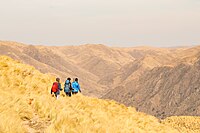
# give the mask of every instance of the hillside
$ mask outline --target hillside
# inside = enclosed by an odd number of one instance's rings
[[[127,105],[136,107],[139,110],[155,116],[159,118],[163,118],[174,115],[190,115],[199,116],[200,109],[199,104],[199,77],[198,62],[200,55],[200,47],[174,48],[135,47],[131,48],[114,48],[99,44],[95,45],[90,44],[77,46],[37,46],[29,45],[13,42],[0,41],[0,55],[7,55],[24,63],[34,66],[43,73],[49,73],[61,77],[63,81],[68,77],[79,77],[81,86],[84,95],[106,99],[113,99],[119,102]]]
[[[0,55],[7,55],[13,58],[21,61],[24,63],[31,65],[35,67],[39,70],[44,73],[50,73],[60,77],[64,80],[68,77],[74,77],[72,78],[78,77],[83,81],[81,85],[84,91],[84,94],[86,94],[90,96],[95,96],[97,97],[104,93],[104,89],[105,90],[109,89],[107,87],[99,84],[97,82],[99,79],[99,77],[84,69],[70,60],[72,59],[64,55],[61,55],[61,52],[56,48],[52,47],[34,46],[30,45],[26,45],[14,42],[0,42]]]
[[[49,89],[54,78],[52,76],[43,74],[33,68],[5,56],[0,56],[0,80],[2,84],[0,84],[0,96],[1,100],[0,107],[0,132],[4,133],[5,132],[19,133],[28,132],[46,132],[50,133],[69,132],[136,132],[140,133],[145,132],[199,132],[199,117],[171,117],[165,120],[160,123],[158,119],[140,112],[137,112],[134,108],[125,106],[112,101],[86,97],[80,94],[70,98],[61,96],[59,100],[55,100],[49,93]]]
[[[37,132],[35,131],[42,132],[44,131],[49,132],[81,132],[79,131],[103,132],[107,131],[111,132],[117,130],[123,132],[134,131],[138,132],[153,131],[162,131],[169,130],[167,126],[160,124],[157,119],[151,116],[146,115],[142,113],[136,112],[134,108],[128,108],[123,105],[118,104],[112,101],[101,100],[93,98],[85,97],[81,95],[73,96],[72,98],[62,97],[58,100],[56,100],[48,94],[50,86],[54,78],[47,75],[42,74],[36,70],[32,67],[22,64],[7,57],[1,55],[0,60],[0,72],[1,76],[0,78],[1,84],[0,88],[2,93],[1,92],[0,112],[1,117],[0,124],[0,132]],[[170,130],[176,132],[172,127]]]
[[[173,57],[169,54],[171,54],[169,49],[166,53],[164,49],[134,48],[127,49],[123,48],[113,48],[102,45],[93,45],[69,46],[53,47],[43,46],[39,46],[27,45],[15,42],[0,41],[0,54],[9,56],[13,58],[35,67],[39,70],[44,73],[51,73],[61,77],[64,81],[68,76],[75,77],[79,77],[83,81],[81,86],[84,90],[86,95],[100,97],[106,93],[110,88],[114,88],[123,82],[132,80],[131,76],[132,77],[137,78],[146,70],[152,69],[153,67],[160,66],[168,63]],[[158,55],[162,55],[162,58],[158,57]],[[166,57],[166,61],[162,59]],[[153,61],[149,61],[150,58]]]
[[[108,93],[103,97],[109,98],[125,104],[129,106],[136,106],[139,110],[150,114],[160,118],[164,118],[173,115],[187,115],[200,116],[200,90],[199,85],[200,69],[199,71],[200,65],[198,61],[193,64],[180,64],[174,67],[167,67],[169,66],[161,67],[156,67],[142,75],[137,82],[129,82],[123,87],[119,87],[112,91]]]

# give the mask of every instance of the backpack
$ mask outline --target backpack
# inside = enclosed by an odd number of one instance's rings
[[[53,91],[51,92],[57,92],[59,87],[58,88],[58,83],[56,82],[54,82],[51,90]]]
[[[70,80],[66,80],[64,87],[64,91],[67,92],[69,92],[71,89],[71,83],[68,81]]]

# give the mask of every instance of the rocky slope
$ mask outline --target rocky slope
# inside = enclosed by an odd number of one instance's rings
[[[173,67],[168,66],[156,67],[150,70],[145,72],[136,82],[127,82],[124,86],[118,87],[105,95],[104,98],[109,98],[125,104],[130,106],[131,105],[136,107],[140,110],[153,115],[160,118],[164,118],[173,115],[187,115],[200,116],[200,85],[199,87],[200,79],[200,62],[198,59],[194,64],[182,63],[177,65]]]

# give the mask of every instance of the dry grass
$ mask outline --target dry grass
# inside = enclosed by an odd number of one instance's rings
[[[199,133],[200,131],[200,117],[190,116],[182,116],[176,117],[178,116],[171,116],[173,117],[169,117],[162,121],[163,124],[168,125],[177,129],[181,132],[195,133]]]
[[[86,97],[80,94],[70,98],[66,97],[60,97],[59,101],[49,95],[49,90],[54,79],[52,76],[43,74],[31,67],[20,63],[5,56],[0,56],[0,101],[0,133],[6,133],[41,132],[53,133],[80,132],[129,132],[164,132],[193,131],[200,131],[198,128],[190,128],[195,123],[199,123],[199,119],[192,117],[188,119],[184,117],[185,123],[191,123],[191,126],[186,126],[177,122],[184,120],[180,117],[174,121],[165,120],[162,125],[157,118],[138,112],[133,108],[124,106],[113,101],[103,100],[94,98]],[[185,130],[181,130],[184,126]]]

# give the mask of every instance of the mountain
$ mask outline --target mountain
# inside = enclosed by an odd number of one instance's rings
[[[64,81],[68,77],[79,77],[81,86],[84,95],[106,99],[112,99],[129,106],[134,106],[139,110],[150,114],[160,118],[164,118],[173,115],[195,115],[199,116],[200,109],[199,106],[199,95],[198,91],[199,86],[198,79],[198,65],[200,54],[200,46],[193,47],[163,48],[145,47],[147,46],[128,48],[118,48],[110,47],[100,44],[95,45],[93,44],[89,44],[77,46],[44,46],[28,45],[15,42],[0,41],[0,54],[9,56],[22,62],[31,65],[35,67],[43,73],[49,73],[59,77]]]
[[[160,118],[164,118],[173,115],[187,115],[200,116],[200,91],[199,84],[200,70],[199,72],[200,64],[199,47],[189,49],[180,53],[181,55],[185,52],[185,56],[180,56],[179,59],[173,59],[177,64],[170,63],[174,65],[162,66],[155,67],[147,71],[141,75],[137,81],[133,79],[132,81],[130,80],[121,86],[116,88],[112,90],[103,97],[106,98],[113,99],[117,101],[125,104],[129,106],[134,106],[138,108],[138,110],[145,112]],[[193,53],[191,54],[187,53]]]
[[[111,87],[104,83],[104,79],[107,75],[111,75],[117,71],[123,66],[128,63],[133,61],[135,59],[127,53],[120,50],[116,50],[106,46],[100,44],[98,45],[94,45],[70,46],[64,46],[60,47],[50,46],[52,47],[44,46],[39,46],[27,45],[15,42],[0,41],[0,55],[6,55],[18,60],[22,61],[24,63],[31,65],[35,67],[39,70],[44,73],[50,73],[62,78],[63,82],[67,77],[79,77],[81,85],[83,89],[83,93],[89,96],[100,97],[106,93]]]
[[[50,47],[44,46],[39,46],[27,45],[15,42],[11,42],[1,41],[0,44],[0,55],[7,55],[13,58],[21,61],[24,63],[35,66],[39,70],[44,73],[51,73],[56,76],[60,76],[64,81],[68,77],[78,77],[82,80],[81,85],[84,90],[83,93],[87,95],[92,96],[100,97],[106,93],[110,88],[114,88],[115,84],[117,86],[121,81],[120,79],[118,82],[118,75],[121,75],[121,69],[127,65],[132,63],[137,64],[138,58],[134,57],[128,52],[124,49],[111,48],[100,44],[98,45],[93,45],[69,46],[56,47],[54,46]]]
[[[59,48],[51,47],[36,46],[30,45],[26,45],[18,43],[12,42],[0,42],[0,54],[3,55],[7,55],[15,59],[17,59],[27,64],[35,66],[37,69],[44,73],[51,73],[62,78],[64,80],[68,77],[79,77],[81,81],[82,79],[81,85],[83,89],[83,93],[92,96],[100,96],[100,94],[104,93],[104,90],[108,90],[108,87],[96,83],[99,79],[99,77],[81,67],[76,60],[77,58],[74,60],[70,57],[62,53]],[[65,50],[71,50],[70,46],[69,48],[65,48]],[[98,63],[99,62],[103,62],[104,60],[99,59]]]
[[[200,121],[199,117],[190,117],[186,116],[178,117],[170,117],[162,121],[160,121],[155,117],[136,111],[135,108],[125,106],[114,101],[104,100],[84,96],[80,94],[70,97],[63,97],[63,95],[57,100],[49,94],[49,88],[56,77],[41,73],[33,67],[21,63],[5,56],[0,56],[0,95],[1,102],[0,103],[0,132],[10,132],[15,133],[36,132],[40,133],[45,132],[51,133],[72,132],[120,132],[126,133],[133,132],[143,133],[148,132],[172,132],[176,133],[181,132],[200,132],[199,120]]]

